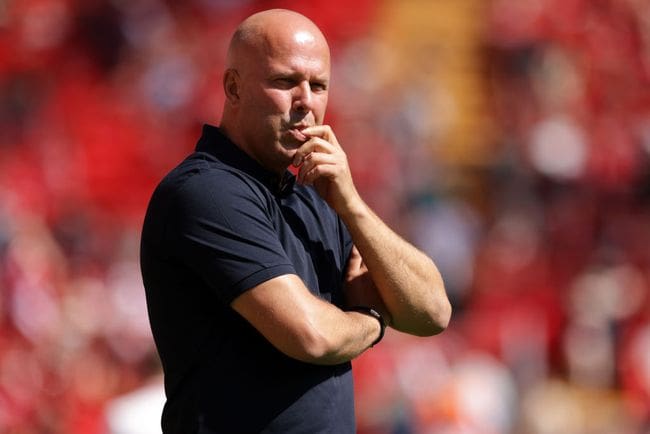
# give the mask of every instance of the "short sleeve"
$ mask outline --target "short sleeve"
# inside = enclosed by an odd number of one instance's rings
[[[243,292],[271,278],[286,274],[295,274],[294,268],[286,254],[272,220],[273,198],[265,195],[256,183],[244,175],[223,170],[212,170],[194,175],[185,182],[174,203],[169,234],[174,241],[178,258],[200,276],[224,303],[229,304]]]

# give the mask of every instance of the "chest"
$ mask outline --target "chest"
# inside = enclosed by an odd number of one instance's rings
[[[343,280],[345,268],[345,248],[342,235],[342,228],[337,217],[330,209],[319,203],[313,203],[310,198],[298,195],[292,195],[288,197],[276,200],[273,213],[273,220],[279,235],[280,241],[296,271],[313,294],[340,306]]]

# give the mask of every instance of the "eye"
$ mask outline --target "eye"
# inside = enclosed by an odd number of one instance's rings
[[[293,79],[285,77],[281,77],[279,78],[275,78],[273,81],[273,85],[278,88],[283,89],[290,89],[296,85],[296,83]]]
[[[327,84],[326,84],[322,82],[312,82],[311,81],[310,86],[313,92],[321,92],[327,90]]]

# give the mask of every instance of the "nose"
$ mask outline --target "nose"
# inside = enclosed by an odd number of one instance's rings
[[[292,108],[297,111],[302,112],[308,112],[312,109],[312,105],[313,97],[311,87],[308,81],[303,81],[297,86],[296,86],[293,98]]]

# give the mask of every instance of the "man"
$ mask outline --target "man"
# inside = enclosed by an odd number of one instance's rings
[[[430,336],[446,328],[451,312],[440,275],[430,259],[391,231],[365,204],[355,189],[345,154],[331,128],[323,124],[330,80],[330,58],[328,44],[319,29],[306,17],[287,10],[270,10],[250,16],[237,29],[230,44],[223,82],[226,99],[220,128],[206,125],[195,152],[168,174],[153,194],[144,223],[141,250],[141,264],[153,333],[164,369],[167,400],[161,422],[165,433],[355,433],[350,361],[380,340],[386,325],[413,335]],[[286,169],[291,165],[299,168],[297,178]]]

